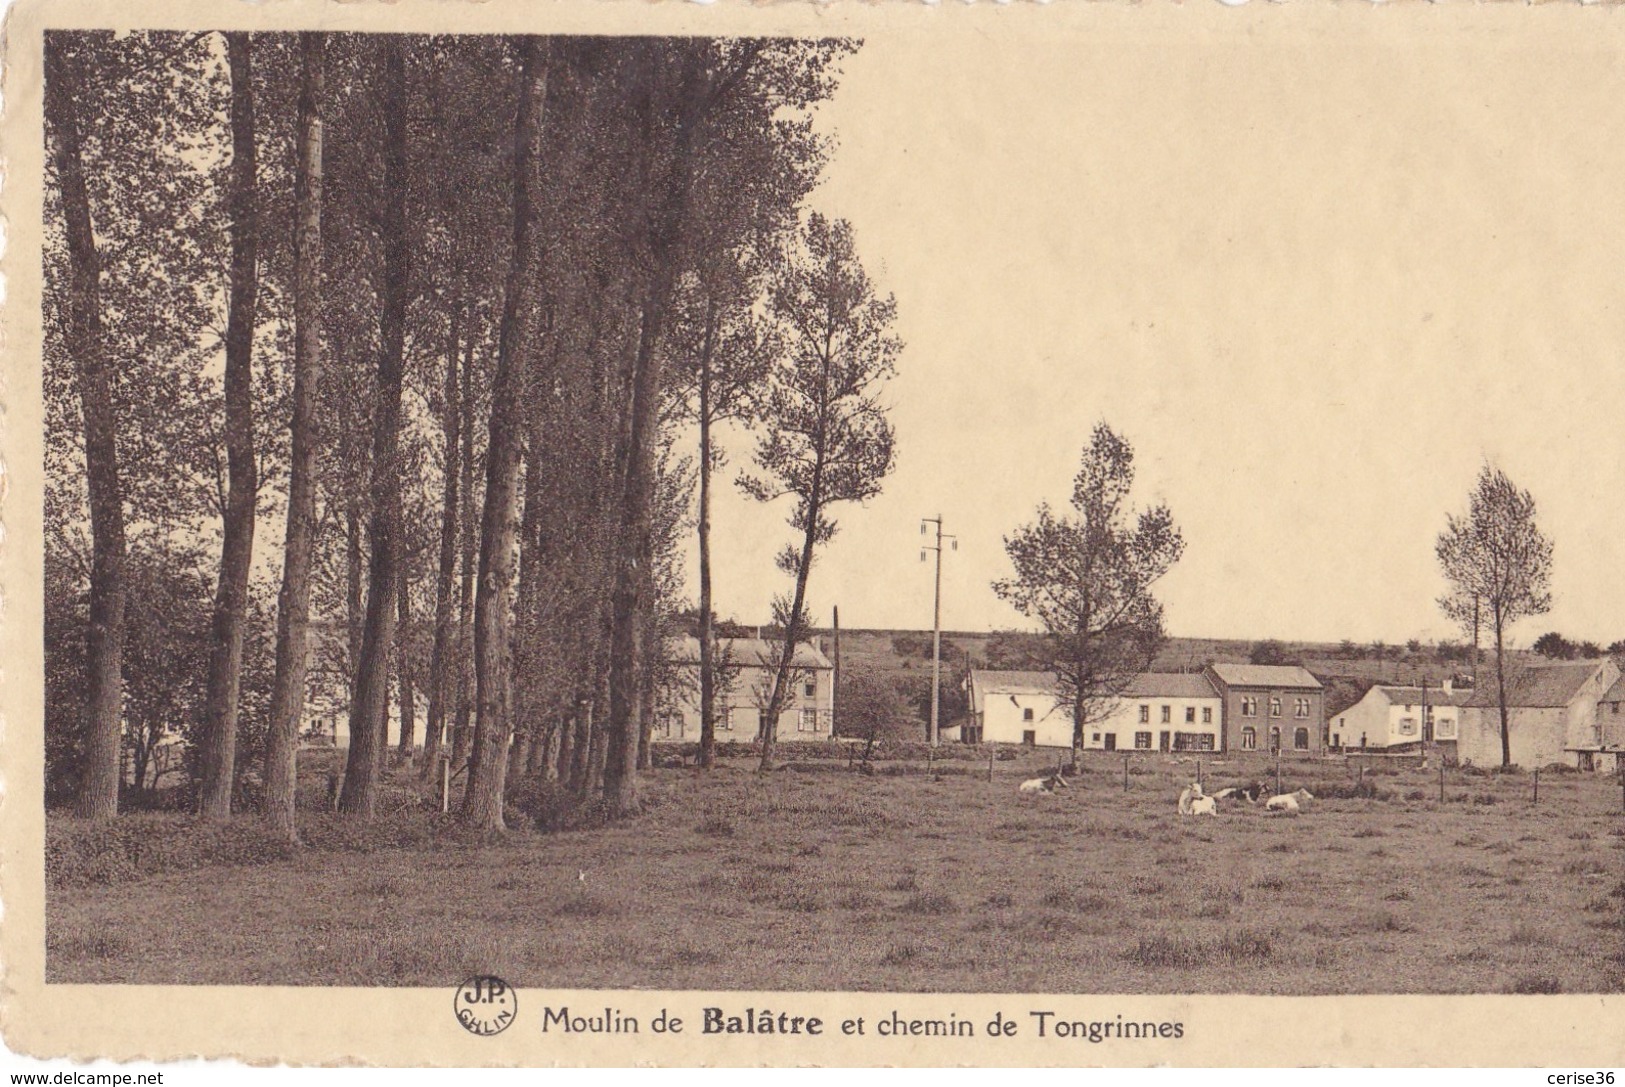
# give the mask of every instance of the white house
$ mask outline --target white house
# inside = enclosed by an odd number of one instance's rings
[[[1085,725],[1084,748],[1099,750],[1217,750],[1222,726],[1222,700],[1203,674],[1145,673],[1135,677],[1105,718]],[[1059,684],[1055,674],[1044,672],[975,670],[970,676],[971,718],[983,742],[1070,748],[1073,740],[1073,715],[1060,705]]]
[[[1085,747],[1105,750],[1218,751],[1222,732],[1222,699],[1205,675],[1198,673],[1144,673],[1137,676],[1120,697],[1115,708],[1103,721],[1086,726]]]
[[[1621,679],[1621,670],[1609,659],[1518,667],[1507,678],[1508,736],[1512,763],[1530,769],[1557,762],[1585,769],[1602,769],[1609,756],[1616,761],[1625,742],[1625,715],[1615,714],[1609,701]],[[1482,767],[1501,764],[1501,716],[1495,679],[1488,674],[1481,679],[1481,687],[1465,707],[1457,756]]]
[[[971,725],[982,742],[1025,744],[1029,746],[1071,747],[1073,731],[1071,715],[1060,710],[1057,679],[1052,672],[972,670],[969,681]]]
[[[724,680],[717,697],[716,737],[720,741],[752,742],[759,739],[762,703],[773,680],[781,644],[759,639],[718,639],[718,660]],[[779,742],[806,742],[832,739],[833,730],[834,680],[832,663],[815,644],[798,644],[792,659],[792,688],[779,718],[776,737]],[[666,647],[668,661],[678,665],[679,682],[665,692],[657,713],[652,739],[658,742],[699,742],[701,731],[698,638],[686,637],[669,640]]]
[[[1330,746],[1334,748],[1383,750],[1425,743],[1458,741],[1462,710],[1473,694],[1472,690],[1457,690],[1448,679],[1441,688],[1377,684],[1372,686],[1360,700],[1332,719],[1330,726]]]

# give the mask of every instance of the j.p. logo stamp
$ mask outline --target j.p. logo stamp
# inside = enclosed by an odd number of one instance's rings
[[[471,978],[459,987],[454,998],[454,1009],[458,1022],[471,1033],[483,1036],[499,1034],[512,1023],[517,1013],[517,997],[515,991],[500,978],[482,975]]]

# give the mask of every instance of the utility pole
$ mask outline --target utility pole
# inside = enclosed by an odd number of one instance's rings
[[[921,522],[921,535],[928,535],[928,525],[935,525],[935,544],[922,545],[921,562],[925,561],[927,551],[936,551],[935,573],[932,672],[929,743],[934,749],[939,743],[941,616],[940,615],[942,555],[944,539],[949,541],[951,549],[957,550],[957,539],[950,535],[944,535],[941,514],[934,518],[924,518]]]

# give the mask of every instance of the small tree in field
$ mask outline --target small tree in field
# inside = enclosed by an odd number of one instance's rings
[[[1057,673],[1062,704],[1072,712],[1074,750],[1082,745],[1085,726],[1108,715],[1131,678],[1149,667],[1164,639],[1161,605],[1152,594],[1152,586],[1179,560],[1185,544],[1165,504],[1134,514],[1127,501],[1134,477],[1132,447],[1102,422],[1096,426],[1075,479],[1071,503],[1076,516],[1060,516],[1041,503],[1035,520],[1004,539],[1015,575],[993,582],[994,591],[1023,614],[1040,622],[1046,635],[1039,647],[1042,665]]]
[[[1439,600],[1447,615],[1458,616],[1460,600],[1476,601],[1487,619],[1495,643],[1497,700],[1499,710],[1503,768],[1511,765],[1509,713],[1506,702],[1507,673],[1505,657],[1505,630],[1518,620],[1547,613],[1551,604],[1550,583],[1553,544],[1535,524],[1535,502],[1529,492],[1519,489],[1501,470],[1485,465],[1470,498],[1466,517],[1451,516],[1436,543],[1436,555],[1452,590]]]
[[[778,557],[778,567],[794,579],[792,595],[774,600],[774,623],[784,632],[763,711],[762,768],[771,766],[778,718],[791,689],[795,647],[810,626],[805,606],[808,580],[817,545],[828,543],[837,529],[829,510],[836,502],[861,502],[876,495],[894,463],[894,433],[879,395],[882,384],[892,375],[903,344],[891,331],[896,311],[891,296],[879,297],[858,258],[849,224],[812,214],[792,245],[776,255],[771,268],[769,317],[783,333],[784,353],[774,364],[762,417],[766,428],[754,455],[759,474],[741,477],[741,486],[757,500],[795,499],[788,521],[800,538],[799,546],[787,546]]]

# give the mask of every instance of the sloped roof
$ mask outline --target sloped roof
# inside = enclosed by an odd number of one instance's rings
[[[1606,663],[1602,661],[1583,661],[1531,666],[1515,672],[1507,681],[1507,705],[1525,708],[1554,708],[1567,706],[1576,696],[1584,684]],[[1495,707],[1499,704],[1494,679],[1490,678],[1466,705],[1481,708]]]
[[[1141,673],[1133,678],[1121,694],[1122,698],[1216,698],[1217,694],[1206,677],[1196,673]],[[972,670],[972,681],[989,691],[1013,691],[1053,694],[1059,690],[1060,682],[1056,674],[1039,671],[998,670]]]
[[[972,682],[989,690],[1012,691],[1023,691],[1033,693],[1055,693],[1058,688],[1058,679],[1053,673],[1037,671],[1001,670],[972,670],[971,675]]]
[[[1446,691],[1441,688],[1429,686],[1426,692],[1427,701],[1430,706],[1446,705],[1457,706],[1466,706],[1475,692],[1471,689],[1463,689]],[[1402,705],[1419,705],[1422,700],[1422,688],[1415,686],[1375,685],[1388,697],[1390,702]]]
[[[1217,698],[1218,694],[1207,677],[1199,673],[1153,673],[1138,674],[1123,692],[1124,698]]]
[[[1612,686],[1603,696],[1601,701],[1608,702],[1625,702],[1625,674],[1622,674],[1621,678],[1615,682]]]
[[[734,664],[750,667],[776,667],[782,644],[764,639],[744,638],[718,638],[718,651]],[[679,663],[698,663],[700,648],[698,638],[685,636],[668,640],[666,645],[667,659]],[[792,667],[823,669],[833,668],[830,660],[812,644],[804,642],[797,645],[792,661]]]
[[[1230,663],[1216,663],[1209,666],[1213,673],[1228,686],[1321,689],[1322,685],[1312,674],[1300,666],[1236,664]]]

